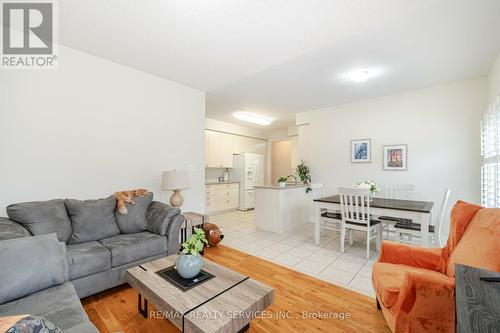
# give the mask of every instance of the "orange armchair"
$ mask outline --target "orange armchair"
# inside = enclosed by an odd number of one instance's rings
[[[425,248],[390,242],[383,242],[379,259],[373,266],[372,280],[377,299],[377,305],[382,311],[391,330],[396,333],[427,332],[455,332],[454,269],[454,264],[459,263],[500,272],[500,209],[488,209],[475,205],[458,201],[452,210],[450,232],[447,244],[444,248]]]

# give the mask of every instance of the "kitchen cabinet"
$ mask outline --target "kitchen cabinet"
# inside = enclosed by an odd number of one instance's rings
[[[233,140],[227,139],[227,134],[213,131],[205,131],[206,151],[206,167],[225,168],[233,168],[233,161],[234,145]]]
[[[264,155],[264,164],[266,168],[264,175],[265,182],[267,182],[267,171],[268,155],[267,140],[263,139],[254,138],[246,136],[220,132],[212,130],[205,130],[205,152],[206,160],[205,167],[210,168],[233,168],[233,154],[239,154],[244,152],[260,154]]]
[[[206,214],[212,214],[218,212],[233,210],[237,209],[239,205],[239,183],[222,183],[220,184],[209,184],[205,185],[205,210]]]

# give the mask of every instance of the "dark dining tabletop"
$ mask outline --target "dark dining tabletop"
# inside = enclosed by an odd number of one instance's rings
[[[424,213],[430,213],[434,204],[433,202],[410,200],[393,199],[377,198],[373,198],[373,201],[370,202],[370,207],[376,208],[380,208],[398,210],[417,212]],[[333,195],[325,197],[322,198],[314,199],[315,202],[319,202],[340,204],[340,195]]]

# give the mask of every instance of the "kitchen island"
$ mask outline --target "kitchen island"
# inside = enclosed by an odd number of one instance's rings
[[[255,186],[255,216],[256,226],[258,229],[280,233],[296,229],[299,226],[309,221],[310,198],[306,191],[306,185],[290,185],[283,188],[276,186]]]

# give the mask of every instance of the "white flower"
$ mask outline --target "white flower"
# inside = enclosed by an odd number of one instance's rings
[[[370,184],[369,184],[366,182],[362,182],[358,184],[358,187],[364,189],[369,189],[371,188]]]
[[[376,193],[380,191],[380,187],[373,181],[363,181],[358,184],[358,188],[367,189],[369,189],[371,193]]]

